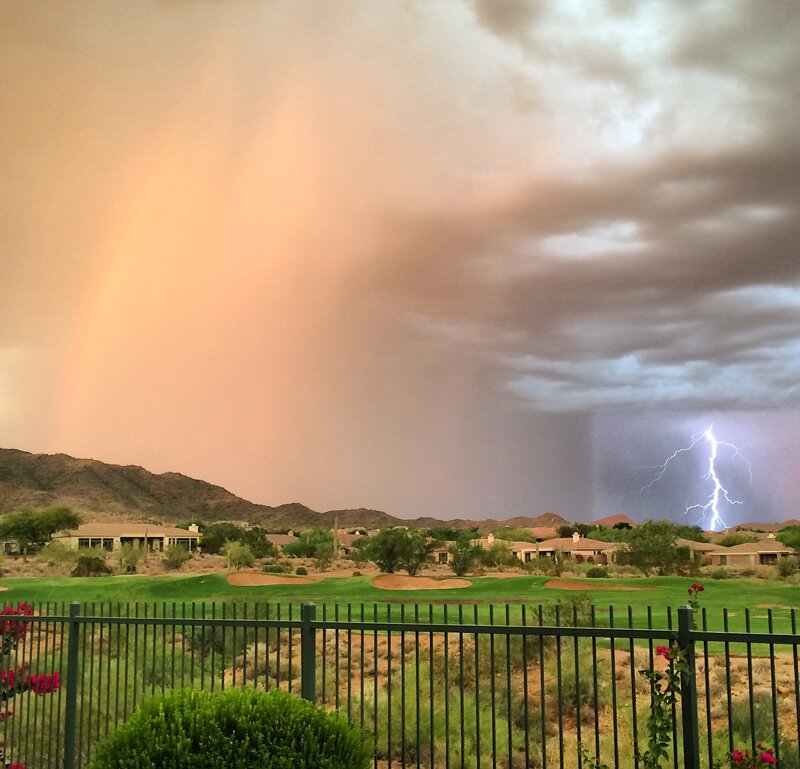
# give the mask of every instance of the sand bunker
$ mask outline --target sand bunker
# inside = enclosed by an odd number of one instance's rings
[[[0,586],[0,591],[6,591],[10,588],[4,586]]]
[[[375,577],[372,583],[374,587],[387,590],[435,590],[471,587],[471,582],[465,579],[451,578],[437,579],[426,577],[415,577],[386,574]]]
[[[578,582],[569,580],[555,579],[545,583],[544,587],[548,588],[565,590],[596,591],[630,591],[651,590],[656,588],[651,587],[637,586],[630,586],[607,584]]]
[[[234,586],[242,586],[247,587],[276,585],[299,584],[308,583],[316,581],[313,577],[296,577],[272,574],[264,574],[252,572],[236,572],[228,575],[227,579],[228,583]]]

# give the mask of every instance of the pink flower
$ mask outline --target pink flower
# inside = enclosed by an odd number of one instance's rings
[[[733,761],[737,764],[741,764],[744,757],[741,751],[738,748],[733,751],[732,756]]]
[[[657,647],[656,646],[655,654],[658,656],[662,656],[665,660],[670,661],[670,655],[669,650],[667,646],[662,645]]]
[[[777,760],[770,750],[766,752],[762,753],[759,757],[761,761],[770,764],[776,764]]]

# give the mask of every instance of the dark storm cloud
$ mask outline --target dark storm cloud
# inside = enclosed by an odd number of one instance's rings
[[[637,151],[603,158],[577,171],[537,178],[505,202],[402,225],[388,260],[369,274],[369,282],[406,299],[449,344],[470,347],[492,364],[499,383],[538,409],[560,411],[619,407],[781,407],[800,400],[800,112],[796,84],[800,14],[793,3],[777,3],[768,10],[743,2],[735,14],[726,6],[706,2],[666,24],[664,44],[654,61],[642,61],[642,51],[610,52],[605,59],[597,40],[566,33],[561,45],[571,52],[560,61],[572,78],[576,62],[594,77],[614,77],[619,102],[660,99],[659,111]],[[552,62],[555,42],[542,43],[549,17],[540,4],[477,5],[478,19],[493,33],[517,41],[524,30],[530,56]],[[712,110],[689,99],[707,88]],[[659,70],[669,62],[669,78]]]

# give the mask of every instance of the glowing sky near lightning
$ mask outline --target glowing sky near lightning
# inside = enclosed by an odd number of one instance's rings
[[[627,496],[643,454],[654,465],[710,422],[751,448],[756,484],[742,514],[778,518],[795,514],[800,362],[800,260],[797,253],[800,164],[800,101],[796,87],[800,12],[794,2],[598,3],[484,0],[379,3],[233,0],[145,0],[135,4],[102,0],[81,5],[0,2],[0,170],[0,446],[64,453],[202,477],[262,503],[301,501],[319,509],[370,505],[403,515],[508,515],[552,510],[579,518],[614,511],[661,513],[669,500],[633,502]]]

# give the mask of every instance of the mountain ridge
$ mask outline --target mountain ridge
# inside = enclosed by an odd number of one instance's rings
[[[296,501],[275,506],[255,503],[239,497],[221,486],[175,472],[153,473],[138,465],[115,465],[92,459],[76,458],[66,454],[36,454],[16,449],[0,449],[0,513],[59,504],[68,505],[87,519],[97,520],[101,518],[154,519],[165,522],[178,522],[196,518],[209,522],[222,520],[239,521],[274,529],[341,526],[375,528],[393,525],[424,527],[447,526],[457,528],[510,526],[515,528],[564,525],[568,521],[552,512],[536,516],[516,516],[505,520],[443,519],[428,516],[411,519],[401,518],[379,510],[358,508],[318,512]]]

